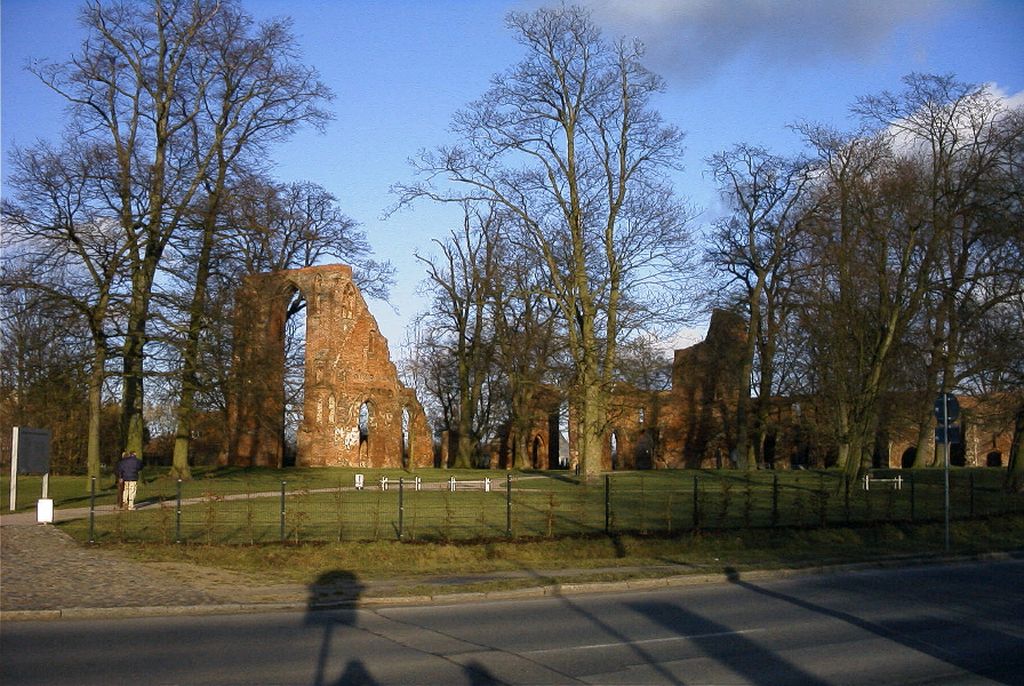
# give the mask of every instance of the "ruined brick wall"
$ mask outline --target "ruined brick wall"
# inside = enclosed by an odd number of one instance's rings
[[[685,349],[674,351],[673,382],[669,405],[672,411],[664,413],[665,464],[673,468],[717,468],[730,466],[730,449],[735,443],[735,414],[738,395],[738,382],[747,324],[740,315],[724,310],[714,310],[705,341]]]
[[[413,391],[402,384],[390,356],[387,342],[352,279],[351,267],[343,265],[327,265],[248,276],[239,290],[233,377],[229,401],[229,443],[222,462],[237,465],[282,466],[284,445],[283,424],[284,393],[283,388],[284,341],[286,308],[297,290],[307,302],[303,418],[297,432],[297,466],[422,467],[433,465],[433,445],[425,414]]]

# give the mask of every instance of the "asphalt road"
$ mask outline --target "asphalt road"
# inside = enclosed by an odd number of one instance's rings
[[[576,684],[814,684],[1024,683],[1024,560],[1001,561],[841,573],[752,582],[734,576],[732,582],[666,590],[440,606],[358,609],[323,612],[91,621],[7,622],[0,629],[0,682],[7,686],[26,684]]]

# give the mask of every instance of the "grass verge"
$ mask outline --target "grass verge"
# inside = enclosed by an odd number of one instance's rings
[[[323,544],[269,544],[252,546],[135,544],[103,546],[136,561],[181,563],[230,571],[256,585],[290,584],[315,585],[317,580],[340,574],[364,583],[364,595],[434,595],[439,593],[496,591],[561,583],[580,583],[720,572],[725,570],[792,569],[942,555],[944,551],[944,525],[903,523],[815,529],[787,528],[689,532],[671,537],[625,535],[472,543],[403,543],[395,541]],[[969,555],[1024,550],[1024,514],[952,523],[950,554]]]

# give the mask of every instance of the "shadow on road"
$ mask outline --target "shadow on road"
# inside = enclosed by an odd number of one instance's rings
[[[1024,641],[1016,637],[972,624],[964,616],[956,623],[929,616],[917,621],[902,620],[889,622],[873,622],[852,614],[813,603],[800,598],[764,588],[741,579],[739,572],[732,568],[725,568],[726,576],[730,582],[755,593],[792,604],[803,609],[834,618],[893,642],[943,661],[978,676],[1001,683],[1020,683],[1020,667],[1024,659],[1013,665],[996,663],[985,656],[973,657],[956,651],[956,643],[948,643],[948,648],[914,638],[912,634],[924,631],[946,632],[950,635],[970,636],[974,637],[983,636],[985,644],[992,647],[1005,645],[1009,646],[1003,654],[1024,656]],[[887,593],[902,592],[898,589],[881,587],[872,590],[876,601]]]
[[[375,686],[379,683],[361,659],[348,659],[336,681],[330,681],[332,646],[345,640],[344,633],[359,630],[357,613],[358,601],[365,587],[353,573],[345,570],[334,570],[321,574],[309,588],[305,621],[306,626],[322,627],[322,632],[315,671],[314,686]],[[493,676],[484,665],[475,660],[461,666],[470,686],[497,686],[504,683]],[[404,645],[386,634],[377,634],[378,638],[394,641],[400,645]]]
[[[309,586],[305,624],[322,627],[322,634],[318,653],[314,683],[315,686],[327,686],[326,675],[330,667],[331,648],[337,634],[356,625],[356,606],[364,587],[355,574],[345,570],[332,570],[322,574]],[[330,683],[336,686],[372,686],[377,683],[361,661],[352,659],[346,664],[338,680]]]
[[[668,629],[680,637],[684,637],[699,649],[702,654],[743,677],[744,683],[769,685],[780,684],[800,684],[810,686],[826,686],[826,682],[792,664],[740,633],[729,627],[692,612],[677,604],[659,601],[655,602],[636,602],[626,604],[633,610]],[[674,679],[673,683],[685,683]]]

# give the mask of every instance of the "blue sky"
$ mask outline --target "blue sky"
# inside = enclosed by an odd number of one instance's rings
[[[899,89],[901,77],[911,72],[951,73],[968,82],[991,83],[1009,95],[1024,92],[1024,0],[587,0],[607,37],[638,36],[648,47],[648,65],[664,77],[668,88],[656,103],[665,118],[687,132],[686,168],[676,176],[676,191],[704,210],[696,228],[711,221],[721,209],[703,159],[740,141],[765,145],[779,152],[796,152],[801,142],[786,127],[799,119],[850,128],[848,108],[857,96]],[[345,211],[362,225],[379,258],[392,260],[398,271],[391,304],[369,303],[394,354],[399,353],[409,323],[426,302],[417,293],[424,273],[413,252],[430,253],[432,239],[442,237],[460,221],[451,209],[421,204],[382,220],[383,212],[396,200],[388,191],[392,184],[413,179],[407,160],[421,150],[451,141],[447,126],[454,111],[484,93],[490,77],[516,62],[522,53],[503,23],[509,10],[528,10],[543,4],[532,0],[335,0],[242,0],[255,17],[290,15],[306,62],[316,67],[335,93],[334,120],[324,134],[304,131],[274,152],[281,180],[314,180],[336,195]],[[64,60],[75,52],[82,37],[77,21],[77,0],[2,0],[2,159],[5,188],[10,147],[59,136],[63,103],[22,68],[28,59]]]

